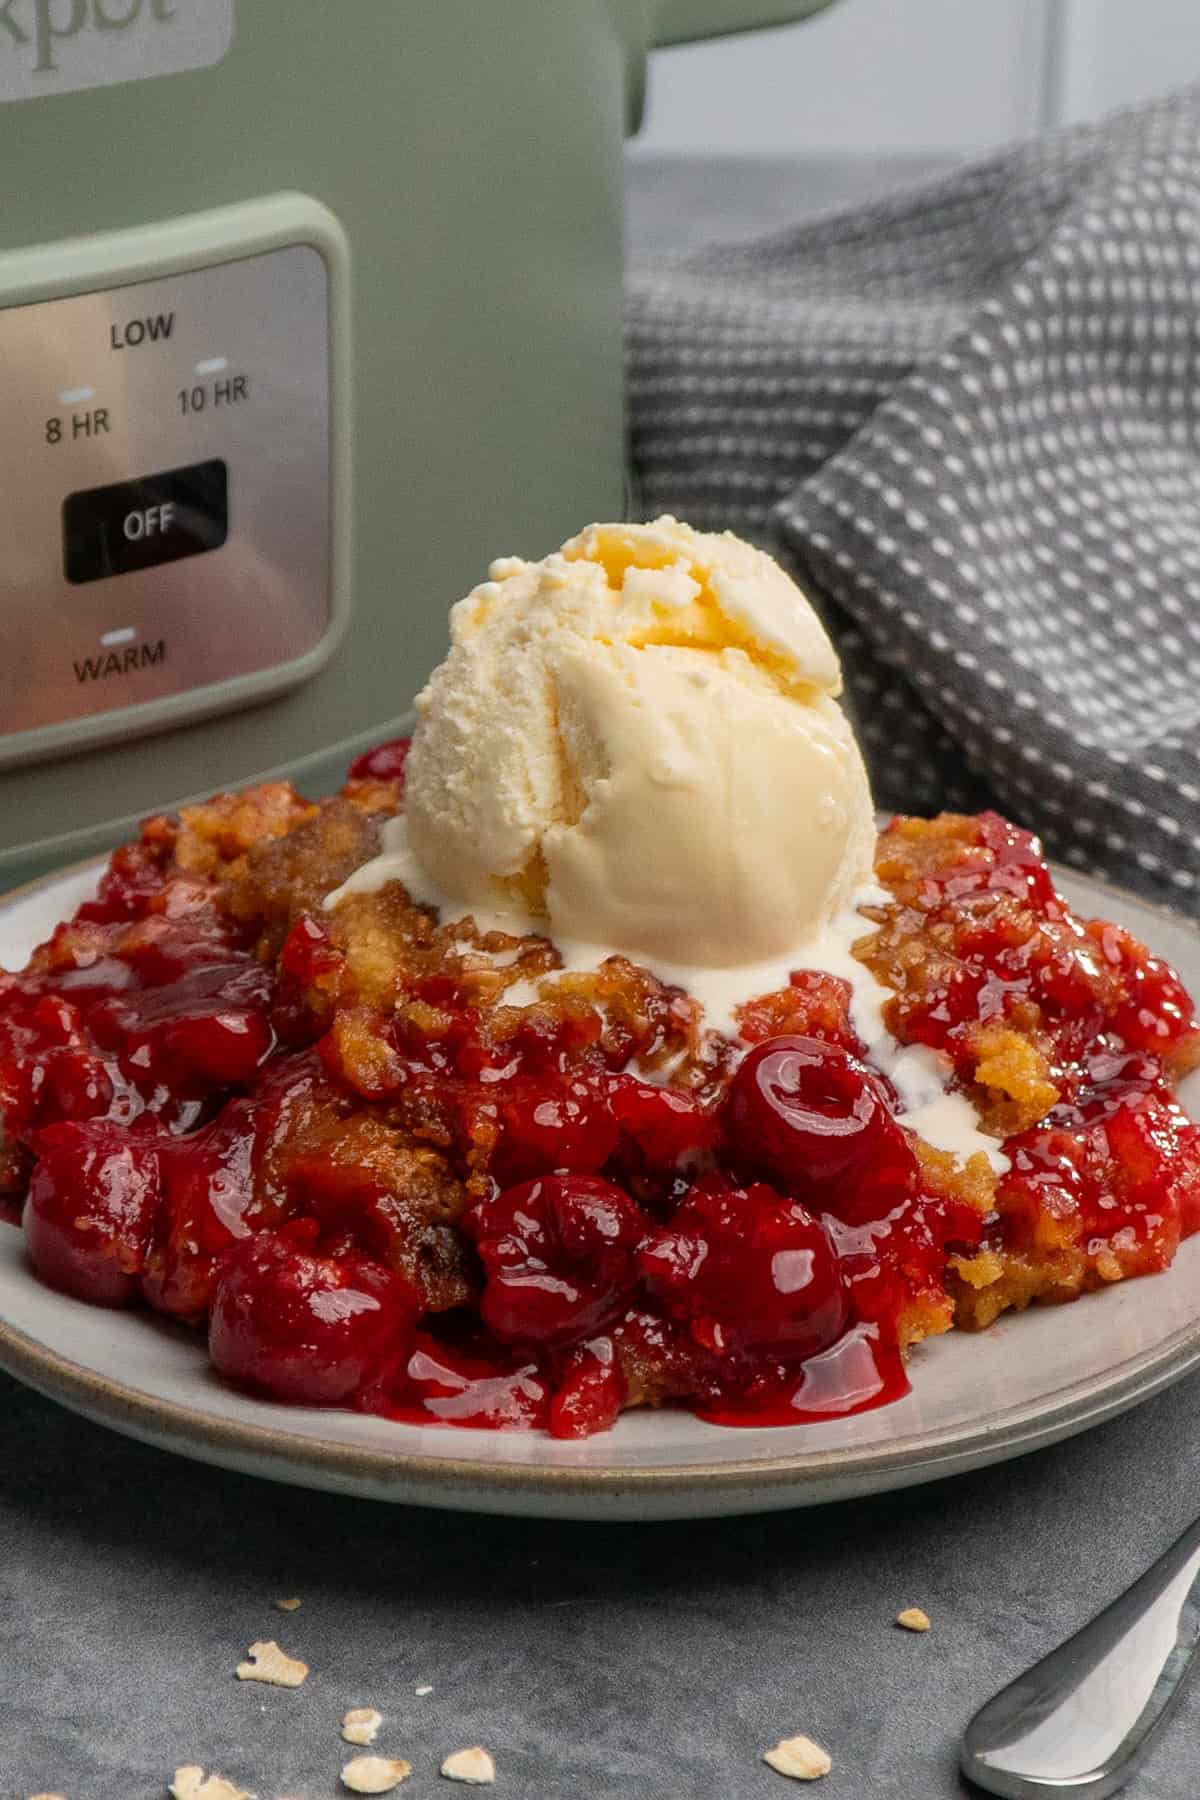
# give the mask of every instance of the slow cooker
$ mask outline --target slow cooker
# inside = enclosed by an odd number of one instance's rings
[[[801,16],[823,0],[348,0],[8,0],[0,6],[0,133],[6,184],[0,219],[0,574],[6,651],[0,670],[0,878],[5,884],[111,844],[148,811],[279,771],[320,792],[357,748],[387,735],[444,646],[446,607],[502,551],[540,553],[591,517],[620,515],[624,496],[620,309],[622,137],[636,125],[649,47]]]

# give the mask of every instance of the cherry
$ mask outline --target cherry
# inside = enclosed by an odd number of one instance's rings
[[[694,1187],[675,1214],[668,1228],[647,1235],[638,1253],[638,1266],[653,1295],[669,1316],[688,1322],[695,1341],[720,1355],[739,1348],[766,1347],[803,1358],[829,1345],[846,1329],[848,1306],[835,1251],[821,1223],[799,1202],[786,1199],[764,1183],[742,1188]]]
[[[163,890],[165,877],[158,860],[143,842],[138,841],[120,847],[114,852],[99,881],[95,898],[82,904],[76,914],[77,919],[105,923],[123,922],[143,916]]]
[[[416,1296],[403,1280],[365,1256],[352,1253],[338,1259],[319,1256],[276,1233],[261,1232],[235,1245],[221,1261],[209,1321],[209,1356],[218,1371],[239,1384],[295,1404],[335,1406],[350,1404],[368,1385],[384,1378],[409,1353],[416,1310]]]
[[[1050,1123],[1074,1132],[1098,1120],[1102,1121],[1128,1099],[1150,1094],[1168,1095],[1161,1064],[1156,1058],[1121,1048],[1105,1048],[1087,1057],[1080,1080],[1069,1097],[1059,1102],[1050,1116]]]
[[[37,1158],[24,1211],[24,1230],[30,1258],[39,1275],[51,1286],[97,1305],[122,1306],[135,1301],[160,1193],[159,1159],[155,1146],[106,1121],[60,1122],[36,1134]]]
[[[1096,921],[1087,927],[1090,938],[1097,944],[1106,964],[1121,975],[1124,989],[1123,999],[1109,1020],[1110,1027],[1129,1047],[1166,1057],[1196,1026],[1196,1011],[1189,994],[1173,970],[1164,960],[1148,954],[1136,939],[1116,925]]]
[[[625,1404],[626,1386],[611,1336],[603,1336],[578,1346],[571,1356],[550,1405],[548,1427],[551,1437],[570,1440],[587,1437],[612,1427]]]
[[[610,1110],[623,1135],[639,1153],[647,1167],[659,1173],[693,1170],[717,1145],[721,1133],[718,1118],[691,1093],[667,1087],[654,1086],[626,1073],[610,1077]]]
[[[157,1309],[184,1319],[199,1319],[210,1301],[218,1258],[233,1242],[252,1233],[253,1169],[258,1109],[253,1099],[233,1101],[205,1127],[163,1146],[163,1194],[143,1279],[145,1298]]]
[[[916,1157],[890,1110],[883,1083],[862,1062],[836,1045],[810,1038],[789,1036],[771,1039],[749,1051],[736,1072],[724,1105],[726,1128],[735,1156],[749,1166],[759,1168],[814,1205],[857,1223],[886,1216],[916,1186]]]
[[[164,1036],[168,1054],[176,1063],[180,1074],[186,1073],[217,1086],[243,1086],[249,1083],[272,1046],[272,1034],[268,1022],[260,1013],[247,1009],[227,1008],[204,1016],[180,1018],[169,1027]]]
[[[208,992],[223,979],[221,971],[234,975],[239,969],[256,972],[260,983],[270,983],[270,972],[233,947],[230,927],[201,888],[181,880],[164,891],[164,901],[173,897],[179,908],[165,907],[148,915],[131,928],[112,927],[114,960],[127,971],[127,986],[129,975],[142,987],[165,987],[193,977]],[[85,946],[85,958],[94,959],[94,950]]]
[[[80,1120],[101,1117],[108,1113],[114,1097],[114,1085],[102,1058],[84,1049],[65,1046],[47,1053],[44,1060],[43,1117],[47,1113],[59,1120]]]
[[[344,955],[333,943],[326,929],[306,912],[300,916],[290,930],[281,950],[280,965],[283,973],[305,986],[311,986],[322,976],[339,972],[345,963]]]
[[[507,1190],[478,1206],[469,1218],[487,1280],[479,1310],[488,1329],[504,1343],[565,1343],[594,1333],[621,1309],[634,1283],[633,1254],[641,1234],[642,1218],[633,1201],[621,1190],[593,1175],[570,1174],[545,1177]]]
[[[273,1046],[273,1035],[266,1015],[270,991],[270,973],[246,959],[192,970],[168,984],[111,996],[93,1005],[87,1020],[96,1042],[115,1054],[125,1075],[148,1095],[160,1087],[179,1094],[199,1088],[248,1085]]]
[[[277,1224],[295,1209],[278,1175],[277,1162],[282,1145],[302,1134],[319,1111],[324,1090],[312,1059],[288,1056],[271,1064],[252,1094],[232,1099],[200,1130],[166,1140],[162,1147],[163,1193],[143,1279],[144,1296],[155,1308],[187,1320],[201,1318],[210,1301],[219,1258],[235,1241]]]
[[[1134,1053],[1105,1050],[1088,1058],[1087,1079],[1071,1100],[1056,1106],[1044,1123],[1009,1141],[1005,1148],[1011,1163],[996,1195],[1003,1242],[1016,1250],[1074,1248],[1092,1258],[1104,1257],[1127,1276],[1150,1272],[1168,1265],[1181,1238],[1200,1225],[1200,1131],[1170,1094],[1156,1059]]]
[[[979,841],[992,853],[993,862],[984,884],[990,892],[1009,892],[1041,910],[1058,912],[1061,908],[1039,839],[993,811],[984,811],[978,818]]]
[[[499,1104],[500,1139],[491,1170],[500,1183],[510,1184],[557,1169],[591,1173],[601,1168],[617,1146],[618,1128],[604,1096],[586,1081],[579,1080],[554,1086],[529,1083],[514,1084],[514,1092]]]
[[[411,741],[409,737],[401,737],[375,746],[354,759],[349,766],[347,777],[349,781],[402,781]]]
[[[1011,1164],[999,1191],[998,1202],[1003,1218],[1006,1244],[1027,1250],[1051,1251],[1074,1243],[1080,1235],[1082,1213],[1087,1197],[1087,1185],[1083,1167],[1084,1159],[1079,1138],[1062,1130],[1034,1130],[1008,1142],[1007,1153]]]
[[[921,884],[925,897],[937,901],[958,901],[977,894],[1007,894],[1048,917],[1059,917],[1064,910],[1055,890],[1039,839],[989,810],[966,822],[972,829],[973,842],[965,845],[961,838],[955,840],[956,853],[946,868],[926,873]]]

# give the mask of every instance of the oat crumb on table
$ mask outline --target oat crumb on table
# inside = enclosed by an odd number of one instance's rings
[[[346,1742],[365,1746],[373,1743],[383,1722],[383,1715],[374,1707],[359,1707],[348,1710],[342,1718],[341,1735]]]
[[[923,1609],[914,1606],[906,1608],[899,1612],[895,1621],[896,1625],[908,1631],[916,1633],[923,1633],[930,1630],[930,1619]]]
[[[290,1613],[299,1609],[302,1603],[299,1597],[286,1597],[274,1601],[275,1609],[285,1613]]]
[[[206,1778],[201,1765],[183,1765],[176,1769],[168,1791],[173,1800],[251,1800],[250,1794],[215,1772]]]
[[[260,1640],[250,1645],[246,1660],[237,1665],[236,1676],[241,1681],[256,1681],[287,1688],[296,1688],[302,1685],[309,1673],[309,1666],[301,1660],[288,1656],[274,1640]]]
[[[481,1745],[459,1750],[447,1756],[441,1765],[440,1772],[443,1777],[459,1782],[476,1785],[484,1785],[494,1783],[496,1776],[495,1764],[490,1754]]]
[[[407,1779],[411,1772],[411,1766],[407,1761],[379,1756],[361,1756],[350,1760],[341,1769],[341,1783],[351,1792],[363,1794],[379,1794],[389,1792]]]
[[[764,1753],[763,1760],[778,1773],[797,1780],[816,1780],[829,1773],[832,1767],[832,1760],[828,1752],[806,1735],[801,1734],[781,1741],[773,1748]]]

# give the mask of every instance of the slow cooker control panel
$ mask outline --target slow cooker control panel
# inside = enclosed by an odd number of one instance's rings
[[[342,496],[334,452],[333,308],[328,245],[304,241],[256,249],[241,209],[228,209],[233,238],[222,259],[147,278],[0,307],[0,544],[0,600],[7,653],[0,667],[0,766],[139,733],[242,704],[306,679],[332,649],[346,604],[336,547]],[[204,233],[189,257],[204,256]],[[258,202],[250,223],[265,222]]]

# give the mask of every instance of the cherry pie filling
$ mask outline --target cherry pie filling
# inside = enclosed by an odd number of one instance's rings
[[[962,1166],[914,1136],[852,1027],[847,983],[810,970],[741,1009],[741,1046],[705,1031],[689,997],[618,957],[592,976],[560,977],[533,1006],[506,1004],[509,985],[555,974],[552,945],[443,925],[396,886],[323,912],[319,898],[372,853],[380,822],[402,805],[404,742],[360,757],[338,799],[313,807],[277,783],[146,823],[139,840],[115,853],[97,892],[16,974],[0,974],[0,1210],[23,1228],[32,1267],[55,1289],[102,1306],[149,1305],[207,1330],[211,1362],[225,1379],[285,1402],[361,1409],[429,1424],[593,1434],[631,1405],[683,1403],[719,1424],[791,1424],[877,1406],[906,1391],[905,1354],[920,1338],[1164,1268],[1200,1219],[1200,1132],[1173,1096],[1173,1083],[1200,1059],[1194,1007],[1174,973],[1117,925],[1075,920],[1057,893],[1036,839],[992,815],[894,821],[881,836],[876,870],[890,903],[867,910],[858,957],[892,992],[885,1017],[897,1040],[937,1050],[1009,1160],[1000,1177],[982,1155]]]

